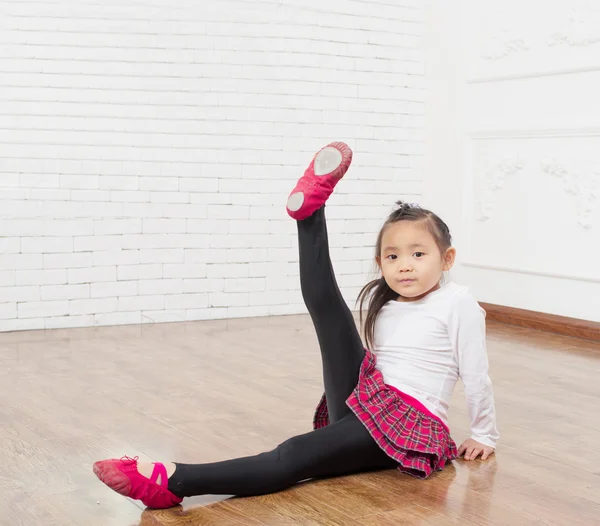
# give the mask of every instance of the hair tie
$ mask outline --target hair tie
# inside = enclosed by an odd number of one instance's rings
[[[398,207],[399,205],[398,211],[402,212],[408,210],[412,208],[421,208],[419,204],[417,203],[410,203],[399,201],[397,203]]]

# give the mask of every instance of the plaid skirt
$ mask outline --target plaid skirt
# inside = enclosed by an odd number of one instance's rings
[[[376,356],[367,350],[359,374],[359,381],[346,403],[364,425],[380,448],[389,456],[398,462],[398,470],[426,480],[434,471],[441,471],[448,462],[458,457],[457,448],[446,426],[417,401],[383,382],[383,374],[376,368]],[[329,425],[329,417],[325,394],[324,393],[314,415],[313,428],[317,429]]]

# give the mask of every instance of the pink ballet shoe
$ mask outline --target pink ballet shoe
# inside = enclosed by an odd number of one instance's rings
[[[352,151],[348,145],[342,142],[333,142],[319,151],[315,156],[303,175],[289,195],[286,208],[289,215],[296,220],[301,220],[310,216],[317,210],[322,207],[332,193],[335,186],[348,170],[352,160]]]
[[[178,497],[168,490],[168,480],[165,466],[160,463],[155,463],[153,472],[149,480],[138,472],[137,467],[138,456],[134,458],[124,457],[119,460],[115,459],[104,460],[94,463],[93,470],[96,476],[111,489],[124,496],[139,500],[148,507],[156,509],[163,509],[173,507],[180,503],[183,499]],[[161,480],[160,485],[156,483],[160,474]]]

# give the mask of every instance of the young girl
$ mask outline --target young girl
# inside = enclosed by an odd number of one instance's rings
[[[447,225],[432,212],[401,202],[386,220],[376,241],[376,260],[382,277],[366,285],[360,294],[361,322],[364,302],[368,303],[364,332],[367,349],[363,345],[351,313],[337,286],[330,259],[324,209],[326,201],[351,164],[352,152],[348,146],[337,141],[318,152],[288,198],[287,213],[298,222],[300,278],[303,297],[315,327],[321,349],[325,392],[315,414],[313,431],[285,441],[273,450],[255,456],[208,464],[140,463],[130,457],[95,462],[93,469],[100,480],[119,493],[142,502],[153,509],[175,506],[185,497],[206,494],[249,496],[277,492],[304,480],[391,468],[425,479],[462,454],[468,460],[487,457],[494,451],[498,437],[485,342],[485,313],[465,288],[443,281],[443,271],[451,269],[456,255]],[[446,423],[449,401],[459,375],[464,383],[472,434],[457,450]]]

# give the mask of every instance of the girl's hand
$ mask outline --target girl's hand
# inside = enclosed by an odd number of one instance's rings
[[[473,439],[469,438],[462,443],[458,450],[459,457],[463,455],[465,460],[475,460],[481,455],[482,460],[486,460],[490,455],[494,453],[495,449],[489,446],[484,445]]]

